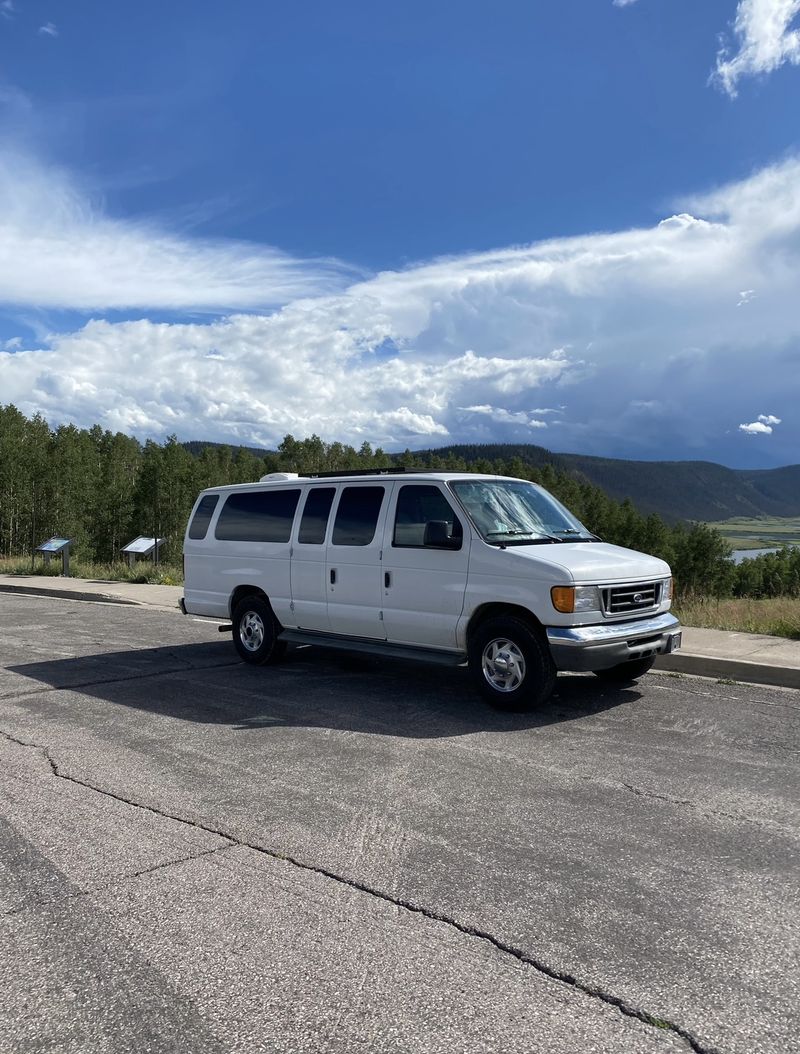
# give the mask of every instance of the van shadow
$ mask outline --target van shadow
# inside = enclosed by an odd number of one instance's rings
[[[529,713],[509,713],[493,709],[480,698],[466,669],[363,656],[304,646],[290,648],[285,661],[270,667],[256,667],[240,662],[228,641],[123,651],[16,665],[8,671],[41,685],[164,717],[210,725],[226,725],[238,731],[294,727],[318,728],[411,738],[441,738],[485,732],[533,729],[596,715],[640,699],[639,687],[609,686],[590,675],[560,675],[553,696],[541,708]],[[40,692],[13,693],[17,705],[39,706]]]

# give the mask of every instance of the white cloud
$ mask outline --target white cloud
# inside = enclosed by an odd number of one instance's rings
[[[738,81],[743,77],[773,72],[785,63],[800,65],[800,30],[792,23],[800,11],[800,0],[740,0],[733,27],[739,49],[731,56],[729,48],[723,46],[718,54],[714,79],[732,97],[736,97]]]
[[[761,414],[755,422],[741,424],[738,426],[740,431],[750,435],[769,435],[773,434],[773,426],[777,425],[781,423],[781,419],[773,415],[765,415]]]
[[[530,441],[532,436],[558,435],[558,448],[623,456],[738,458],[744,430],[730,429],[730,419],[747,422],[754,404],[775,410],[785,421],[768,446],[777,458],[796,459],[800,429],[782,408],[800,404],[800,318],[796,309],[800,271],[800,161],[790,160],[680,205],[677,216],[651,228],[555,239],[527,246],[436,260],[400,271],[385,271],[331,295],[295,298],[271,314],[238,314],[208,323],[96,322],[0,354],[0,400],[49,417],[147,434],[274,444],[287,432],[397,447],[471,441]],[[760,290],[745,312],[731,310],[731,290]],[[194,261],[195,244],[186,242],[183,255]],[[771,415],[751,422],[772,430]]]
[[[58,36],[59,32],[57,26],[52,22],[47,22],[39,27],[38,31],[40,35],[45,35],[53,38]]]
[[[620,8],[632,5],[634,3],[638,0],[612,0],[614,6],[620,7]]]
[[[110,218],[68,175],[7,150],[0,154],[0,302],[40,309],[73,309],[85,311],[154,308],[164,310],[229,310],[265,308],[295,298],[329,292],[343,285],[345,276],[352,280],[353,272],[334,261],[302,261],[264,245],[183,238],[153,224]]]
[[[208,325],[92,322],[76,333],[55,338],[47,350],[0,354],[1,389],[27,413],[38,407],[66,407],[69,419],[86,423],[96,419],[113,430],[162,435],[169,431],[271,445],[289,431],[302,436],[316,431],[325,438],[403,446],[410,442],[449,436],[449,407],[460,395],[490,391],[501,396],[511,384],[519,388],[534,386],[544,378],[556,379],[570,367],[562,355],[520,359],[478,356],[471,352],[427,362],[406,355],[377,359],[364,349],[365,336],[378,343],[379,330],[353,324],[364,305],[341,297],[335,301],[303,301],[269,317],[239,315]]]
[[[492,421],[502,424],[511,424],[533,429],[548,428],[547,422],[531,417],[528,412],[522,411],[513,412],[503,408],[485,404],[481,405],[469,406],[460,408],[463,412],[488,416]]]
[[[16,11],[13,0],[0,0],[0,15],[7,20],[13,20]]]
[[[755,290],[749,289],[751,290],[746,290],[740,291],[737,306],[743,306],[749,303],[755,295]]]

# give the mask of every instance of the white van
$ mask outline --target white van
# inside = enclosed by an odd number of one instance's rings
[[[233,641],[243,661],[268,664],[282,656],[288,643],[311,644],[454,664],[468,663],[482,694],[503,709],[531,709],[551,695],[557,671],[590,671],[611,680],[630,681],[648,671],[656,655],[677,650],[681,639],[679,622],[669,611],[672,595],[671,568],[659,559],[600,541],[544,488],[521,479],[448,472],[381,473],[271,474],[258,483],[210,488],[199,496],[190,517],[184,544],[185,582],[184,613],[232,623]]]

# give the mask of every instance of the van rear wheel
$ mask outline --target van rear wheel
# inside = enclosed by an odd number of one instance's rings
[[[520,712],[532,710],[541,705],[551,695],[556,683],[556,668],[546,643],[532,626],[512,616],[497,616],[489,619],[476,630],[469,651],[469,666],[478,689],[486,700],[498,709]]]
[[[286,650],[286,643],[277,639],[280,628],[267,601],[255,594],[244,598],[236,604],[233,614],[233,641],[239,655],[246,662],[257,665],[271,664],[282,658]]]

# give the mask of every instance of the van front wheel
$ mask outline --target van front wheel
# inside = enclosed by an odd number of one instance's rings
[[[246,662],[257,665],[271,664],[277,661],[284,655],[286,648],[285,642],[277,640],[279,627],[267,602],[260,597],[253,595],[244,598],[236,604],[233,614],[233,641],[239,655]]]
[[[546,643],[533,627],[512,616],[499,616],[487,620],[475,633],[469,652],[469,666],[479,691],[496,708],[513,711],[529,711],[540,705],[551,695],[556,683],[556,669]]]

